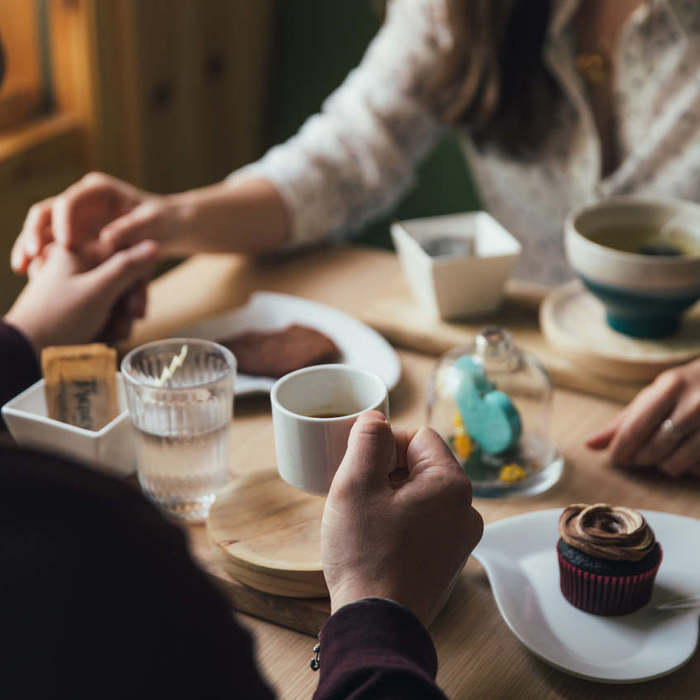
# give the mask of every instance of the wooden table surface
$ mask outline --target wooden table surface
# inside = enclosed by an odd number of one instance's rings
[[[439,654],[438,683],[451,698],[691,698],[700,695],[700,660],[696,657],[673,675],[642,684],[623,686],[604,685],[576,679],[548,666],[526,650],[509,630],[497,610],[485,573],[477,561],[469,560],[449,603],[430,629]],[[235,256],[197,256],[170,271],[151,285],[148,317],[137,327],[131,345],[165,335],[182,326],[240,305],[254,289],[282,291],[323,302],[356,315],[389,285],[394,290],[402,284],[397,259],[389,253],[361,248],[335,248],[316,251],[288,260],[249,261]],[[549,492],[528,499],[506,500],[474,500],[486,523],[529,511],[564,506],[572,502],[607,502],[700,517],[700,485],[691,481],[677,481],[609,469],[602,457],[585,449],[583,439],[605,424],[620,407],[617,403],[556,389],[552,414],[552,434],[566,460],[563,479]],[[240,620],[255,633],[258,657],[266,676],[282,698],[310,698],[318,678],[308,667],[313,642],[310,637],[243,615]],[[237,399],[232,438],[232,470],[238,474],[274,465],[272,426],[267,396]],[[403,373],[400,384],[391,395],[391,412],[394,423],[413,427],[425,421],[426,386],[436,358],[400,349]],[[203,526],[192,527],[193,539],[201,541]]]

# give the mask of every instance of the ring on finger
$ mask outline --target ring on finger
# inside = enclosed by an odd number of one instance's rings
[[[666,418],[661,424],[660,429],[659,429],[662,436],[674,444],[680,441],[683,436],[682,432],[678,426],[674,422],[671,418]]]

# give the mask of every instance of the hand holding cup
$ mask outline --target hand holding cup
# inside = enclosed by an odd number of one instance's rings
[[[322,564],[331,599],[332,611],[365,597],[389,598],[405,606],[427,627],[444,605],[467,558],[481,538],[483,527],[481,516],[471,505],[472,494],[469,480],[440,436],[431,429],[423,428],[412,434],[392,429],[386,418],[376,410],[360,415],[351,430],[347,452],[333,480],[324,509],[321,534]]]

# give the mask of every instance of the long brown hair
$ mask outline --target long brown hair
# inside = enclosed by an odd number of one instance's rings
[[[515,157],[528,158],[544,140],[557,104],[558,91],[555,83],[542,62],[542,53],[551,11],[551,0],[446,0],[452,32],[455,39],[453,47],[436,76],[435,84],[444,107],[442,116],[446,121],[466,125],[478,146],[493,145]]]

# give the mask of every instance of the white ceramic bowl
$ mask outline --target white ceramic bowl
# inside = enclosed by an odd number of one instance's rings
[[[436,317],[450,319],[489,312],[498,307],[502,300],[504,285],[521,251],[520,243],[488,213],[482,211],[401,221],[393,224],[390,231],[406,278],[416,299]],[[422,246],[428,242],[447,235],[465,239],[473,244],[474,252],[470,255],[431,256]]]
[[[652,256],[621,251],[599,244],[589,238],[598,231],[638,225],[645,228],[659,228],[673,220],[681,228],[691,234],[695,232],[700,236],[700,205],[682,200],[656,198],[620,197],[593,203],[573,212],[565,222],[565,242],[567,258],[588,289],[606,305],[608,324],[618,331],[638,337],[662,337],[675,332],[681,315],[700,297],[700,256]]]
[[[39,381],[2,406],[2,414],[9,430],[18,445],[63,455],[77,460],[113,475],[127,476],[135,472],[136,461],[132,429],[122,378],[118,372],[117,379],[119,415],[99,431],[91,431],[49,418],[46,409],[43,379]]]

